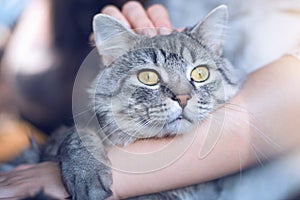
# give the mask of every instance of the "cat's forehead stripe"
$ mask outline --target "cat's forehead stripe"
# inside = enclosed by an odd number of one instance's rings
[[[165,60],[166,56],[166,52],[164,50],[160,49],[159,50],[159,51],[164,58]]]
[[[156,52],[155,53],[154,49],[146,49],[145,51],[146,55],[150,57],[150,61],[154,63],[155,64],[159,63],[158,62],[158,56]]]

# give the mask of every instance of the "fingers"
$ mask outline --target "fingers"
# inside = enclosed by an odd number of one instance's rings
[[[154,26],[158,28],[158,33],[163,35],[170,34],[172,29],[168,13],[164,6],[158,4],[154,4],[156,5],[153,5],[147,9],[147,13]]]
[[[166,35],[171,33],[172,29],[169,17],[168,12],[164,6],[157,4],[150,6],[146,11],[143,7],[142,4],[136,1],[130,1],[125,3],[121,11],[116,7],[112,5],[107,6],[103,8],[101,12],[105,14],[109,15],[117,19],[127,27],[132,28],[138,33],[152,37],[158,34]]]
[[[22,180],[21,180],[17,182],[12,181],[9,179],[6,180],[8,181],[2,182],[0,184],[0,200],[3,199],[20,199],[31,195],[31,193],[27,191],[27,188],[23,186]],[[36,193],[38,190],[37,188]]]
[[[31,193],[26,191],[27,188],[26,187],[22,187],[22,188],[18,185],[11,185],[7,186],[1,186],[0,189],[0,200],[4,199],[7,200],[19,200],[33,195],[38,192],[39,192],[39,189],[37,188],[35,193]]]
[[[120,21],[122,24],[128,28],[130,28],[131,27],[128,21],[127,20],[118,8],[114,6],[110,5],[107,5],[109,6],[105,6],[102,10],[101,13],[109,15]]]
[[[127,18],[132,28],[138,33],[150,36],[153,36],[157,34],[156,30],[154,29],[154,25],[151,20],[148,16],[145,10],[142,5],[138,2],[134,1],[130,1],[123,5],[122,11],[123,15]]]
[[[29,196],[35,194],[43,188],[45,194],[48,194],[59,199],[64,199],[69,196],[63,185],[61,181],[60,171],[57,163],[49,162],[46,162],[33,165],[24,165],[4,173],[0,173],[0,199],[21,199],[21,197]]]

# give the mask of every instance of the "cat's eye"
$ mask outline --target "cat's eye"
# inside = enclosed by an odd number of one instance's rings
[[[157,72],[153,70],[144,70],[139,72],[137,78],[138,76],[138,80],[142,83],[146,85],[152,86],[158,84],[159,80],[159,76]]]
[[[206,81],[209,77],[209,71],[206,65],[200,65],[196,67],[192,70],[191,75],[191,79],[196,82],[202,82]]]

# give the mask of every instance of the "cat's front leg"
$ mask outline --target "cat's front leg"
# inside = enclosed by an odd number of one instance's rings
[[[72,133],[66,137],[58,152],[58,157],[61,169],[62,177],[67,190],[74,200],[101,200],[112,196],[112,192],[110,189],[112,182],[112,177],[111,170],[105,149],[102,143],[95,133],[89,130],[82,130],[76,131],[75,128]]]

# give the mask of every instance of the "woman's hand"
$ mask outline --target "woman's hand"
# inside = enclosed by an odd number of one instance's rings
[[[10,171],[2,173],[0,173],[0,199],[12,199],[10,200],[18,199],[30,196],[35,194],[42,190],[45,194],[59,199],[63,199],[69,196],[65,189],[60,176],[60,171],[57,163],[51,162],[46,162],[32,165],[21,165]]]
[[[121,12],[116,6],[109,5],[103,8],[101,12],[108,15],[112,16],[120,21],[126,26],[135,30],[137,33],[146,35],[151,36],[158,34],[164,34],[162,35],[169,34],[172,30],[172,29],[168,13],[165,7],[161,5],[157,4],[150,6],[146,11],[139,2],[135,1],[130,1],[123,5]]]

